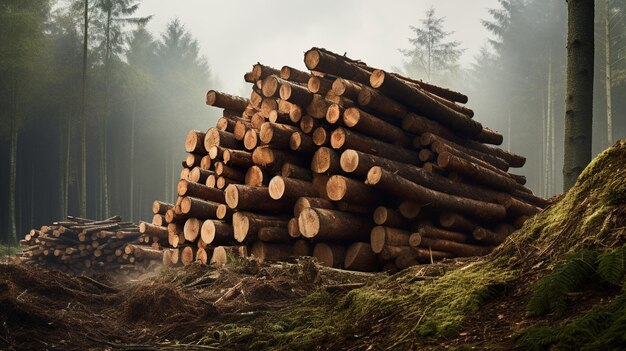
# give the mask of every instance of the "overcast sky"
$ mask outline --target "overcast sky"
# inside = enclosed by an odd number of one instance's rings
[[[408,48],[408,38],[413,36],[409,25],[419,25],[419,21],[430,6],[434,6],[437,16],[445,16],[447,29],[454,32],[452,38],[461,42],[466,51],[462,58],[462,64],[469,64],[489,35],[479,21],[489,17],[486,10],[498,7],[497,0],[394,0],[390,1],[358,0],[323,0],[309,1],[283,0],[175,0],[144,0],[138,14],[154,16],[148,27],[153,33],[161,33],[170,20],[177,17],[200,43],[202,52],[208,59],[212,72],[220,79],[222,90],[240,95],[244,90],[243,75],[256,61],[278,68],[287,65],[304,69],[303,52],[314,46],[323,47],[342,54],[346,51],[349,57],[362,60],[370,65],[386,69],[401,65],[402,56],[398,48]]]

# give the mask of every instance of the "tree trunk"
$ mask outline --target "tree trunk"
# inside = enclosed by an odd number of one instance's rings
[[[9,242],[10,246],[17,244],[16,205],[17,156],[18,137],[17,114],[17,89],[16,82],[12,82],[11,94],[10,119],[10,165],[9,196],[9,228],[10,238]]]
[[[574,185],[579,175],[591,160],[591,147],[593,104],[594,34],[594,0],[568,0],[568,39],[566,113],[565,120],[564,165],[563,169],[564,181],[564,192]]]
[[[136,101],[133,101],[131,120],[130,141],[130,161],[129,198],[129,215],[131,221],[135,220],[134,211],[134,204],[135,172],[135,130],[136,108]]]
[[[613,145],[612,111],[612,92],[611,79],[612,75],[611,64],[611,56],[610,26],[609,28],[610,20],[610,5],[610,0],[604,0],[605,11],[604,15],[605,19],[604,23],[605,35],[605,79],[607,119],[607,141],[609,146]]]
[[[88,0],[84,0],[84,21],[83,44],[82,80],[80,116],[81,134],[81,165],[80,188],[80,216],[84,218],[87,216],[87,152],[86,147],[87,142],[86,137],[87,128],[86,119],[86,101],[87,79],[87,66],[88,44],[88,27],[89,23],[88,10]]]

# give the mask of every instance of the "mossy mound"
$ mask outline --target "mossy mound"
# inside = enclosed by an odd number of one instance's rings
[[[334,295],[319,290],[285,310],[260,313],[247,320],[218,327],[216,331],[223,336],[220,343],[226,348],[233,347],[263,350],[350,349],[366,349],[375,344],[377,349],[439,349],[443,340],[454,347],[464,344],[452,342],[462,329],[480,329],[482,326],[467,325],[467,319],[482,310],[484,304],[515,299],[516,303],[526,305],[534,291],[533,286],[538,279],[547,275],[558,265],[582,250],[600,252],[621,246],[626,236],[626,141],[621,141],[598,156],[585,170],[574,187],[550,207],[528,221],[522,229],[513,235],[491,255],[481,258],[466,260],[457,260],[429,266],[417,266],[363,288],[354,290],[344,295]],[[523,312],[507,319],[526,318]],[[519,334],[520,330],[506,330],[510,334]],[[493,348],[482,342],[481,348]],[[616,307],[625,305],[617,300]],[[482,337],[489,338],[487,330]]]

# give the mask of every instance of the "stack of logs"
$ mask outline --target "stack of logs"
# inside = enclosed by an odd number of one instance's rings
[[[225,255],[250,255],[262,260],[282,260],[301,255],[313,255],[324,265],[354,270],[402,269],[412,265],[448,258],[486,254],[548,203],[524,187],[525,177],[508,173],[509,167],[523,167],[525,158],[494,146],[502,143],[503,137],[472,119],[473,111],[463,105],[468,99],[463,94],[378,69],[320,48],[314,48],[306,52],[304,60],[309,73],[286,66],[279,70],[257,63],[244,79],[253,85],[250,99],[242,98],[211,90],[207,93],[206,104],[223,109],[223,117],[208,131],[189,131],[185,141],[186,157],[177,190],[179,198],[175,204],[154,202],[154,214],[164,219],[160,230],[167,230],[169,245],[183,248],[180,254],[170,249],[164,260],[181,256],[206,262],[216,255],[223,261]]]
[[[44,265],[73,273],[98,272],[143,273],[157,264],[161,265],[163,253],[156,241],[151,245],[147,244],[154,239],[139,232],[141,228],[131,222],[124,222],[118,215],[104,220],[91,220],[78,217],[68,216],[65,220],[42,226],[39,230],[33,229],[19,243],[25,248],[21,256],[25,258],[26,262]]]

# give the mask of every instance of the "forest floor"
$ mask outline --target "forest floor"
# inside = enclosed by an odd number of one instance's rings
[[[624,288],[626,267],[626,141],[621,141],[600,155],[587,168],[573,188],[536,216],[488,257],[457,259],[431,265],[416,266],[393,275],[353,273],[320,267],[309,259],[283,264],[260,264],[254,261],[239,261],[218,269],[197,265],[151,273],[134,280],[103,276],[77,277],[14,261],[0,265],[0,349],[125,350],[428,350],[626,349],[626,294]]]

